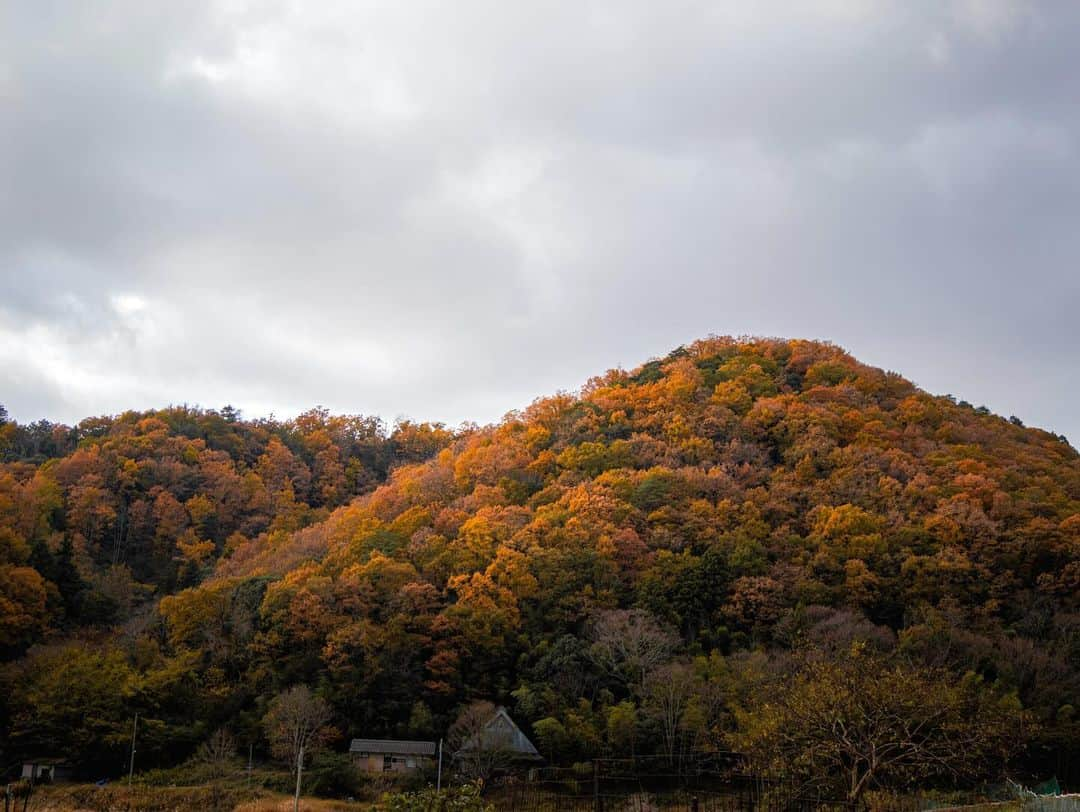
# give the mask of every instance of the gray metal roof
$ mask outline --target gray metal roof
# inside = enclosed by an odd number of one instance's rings
[[[436,751],[436,743],[426,741],[390,740],[368,739],[353,739],[350,745],[349,751],[354,752],[400,754],[433,756]]]
[[[542,760],[542,757],[533,744],[513,721],[504,707],[499,706],[488,721],[483,725],[479,733],[472,737],[461,746],[459,752],[467,752],[477,750],[501,750],[516,758],[535,759]]]

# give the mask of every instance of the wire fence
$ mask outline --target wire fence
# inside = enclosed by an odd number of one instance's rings
[[[489,785],[486,796],[497,809],[522,812],[730,812],[741,810],[764,810],[780,812],[800,812],[804,810],[855,810],[856,806],[812,786],[752,775],[734,754],[709,754],[699,757],[670,758],[601,759],[571,768],[538,768],[521,775],[507,776]]]

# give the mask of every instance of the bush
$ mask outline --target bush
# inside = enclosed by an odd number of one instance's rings
[[[437,791],[432,787],[414,792],[386,794],[376,808],[382,812],[493,812],[494,806],[486,803],[481,796],[482,787],[479,781],[456,787],[452,787]]]
[[[304,772],[305,791],[314,795],[336,797],[356,796],[360,792],[361,782],[356,768],[348,753],[322,752],[315,755],[310,766]]]
[[[245,771],[246,762],[235,759],[222,763],[212,763],[194,759],[190,759],[182,764],[168,768],[158,768],[142,771],[136,775],[135,781],[140,784],[155,786],[196,786],[205,785],[233,775],[242,775]]]

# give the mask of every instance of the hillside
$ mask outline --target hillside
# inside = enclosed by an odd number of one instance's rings
[[[325,518],[331,511],[384,481],[391,466],[427,458],[450,441],[452,435],[440,426],[403,422],[389,433],[376,417],[332,416],[318,408],[285,423],[269,419],[245,421],[230,406],[220,411],[176,407],[157,411],[87,419],[74,428],[41,421],[20,427],[0,412],[0,652],[11,656],[31,644],[81,626],[122,623],[148,598],[198,583],[211,573],[215,562],[252,538],[276,539]]]
[[[0,471],[0,640],[12,661],[4,675],[4,754],[62,749],[102,771],[122,762],[127,721],[135,710],[151,723],[141,755],[148,763],[175,764],[220,726],[263,748],[258,723],[270,698],[289,684],[308,683],[330,702],[343,735],[438,736],[461,704],[480,697],[506,703],[554,761],[636,752],[756,746],[768,719],[762,697],[786,680],[862,654],[933,685],[962,685],[980,709],[996,707],[1020,752],[1008,754],[1033,773],[1061,773],[1080,738],[1080,455],[1062,438],[920,390],[902,377],[863,365],[833,345],[802,341],[709,338],[628,372],[617,369],[588,382],[580,393],[543,398],[494,426],[450,434],[441,427],[405,424],[389,434],[373,421],[314,412],[286,424],[180,409],[84,422],[76,431],[50,428],[53,446],[32,448],[8,428],[8,461]],[[612,634],[648,637],[651,657],[604,657]],[[675,717],[656,693],[657,677],[689,687]]]

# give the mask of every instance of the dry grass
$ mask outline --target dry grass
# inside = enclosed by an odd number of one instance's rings
[[[364,802],[354,802],[319,799],[302,798],[300,805],[301,812],[355,812],[359,810],[367,810],[371,809],[371,804]],[[293,812],[293,798],[265,798],[259,800],[241,804],[235,808],[235,812]]]
[[[33,795],[27,807],[28,812],[187,812],[192,809],[202,812],[291,812],[293,808],[293,797],[267,791],[215,786],[181,788],[113,785],[102,787],[91,785],[61,785],[55,787],[41,788]],[[370,804],[364,803],[302,797],[300,807],[305,812],[356,812],[370,809]]]

